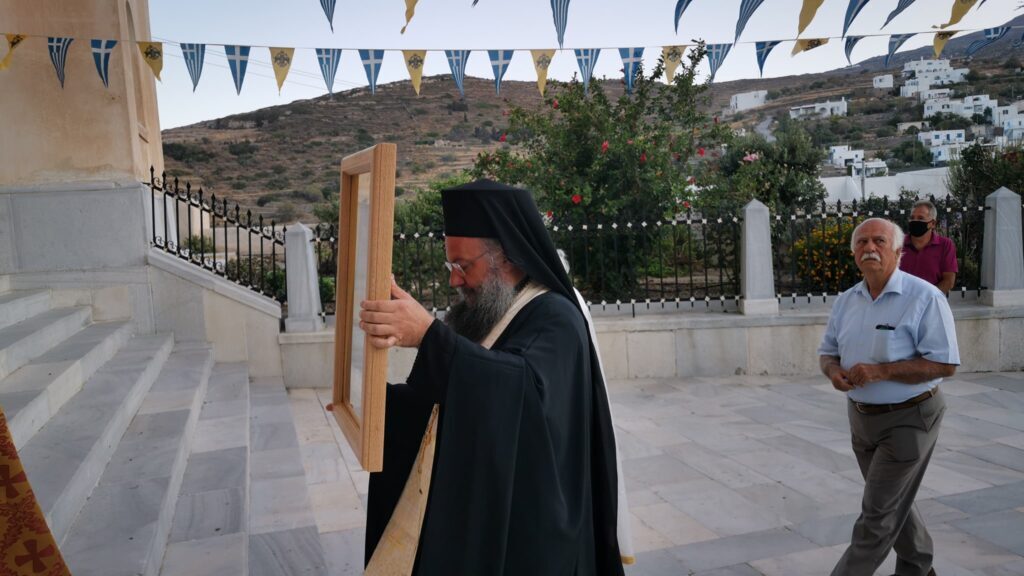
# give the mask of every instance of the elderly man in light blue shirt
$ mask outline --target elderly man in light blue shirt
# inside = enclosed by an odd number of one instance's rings
[[[850,545],[833,570],[832,576],[872,576],[893,548],[897,554],[896,576],[932,576],[933,543],[913,502],[934,448],[945,405],[938,386],[942,379],[954,374],[959,358],[954,322],[946,298],[935,286],[898,269],[903,240],[902,230],[890,221],[873,217],[861,223],[854,231],[850,246],[864,280],[842,294],[834,305],[819,350],[821,369],[836,389],[847,394],[853,448],[865,481],[862,512],[855,524]]]

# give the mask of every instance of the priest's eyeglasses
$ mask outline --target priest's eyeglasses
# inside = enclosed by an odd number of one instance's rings
[[[449,273],[454,273],[465,279],[467,273],[467,269],[471,267],[477,260],[491,253],[491,251],[485,251],[476,257],[466,261],[466,265],[462,265],[456,262],[445,261],[444,264]]]

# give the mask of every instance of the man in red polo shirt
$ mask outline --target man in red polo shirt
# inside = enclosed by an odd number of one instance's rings
[[[929,200],[920,200],[914,204],[908,226],[908,233],[904,243],[900,265],[901,270],[930,282],[947,295],[954,285],[958,269],[955,246],[950,239],[939,235],[936,230],[937,220],[937,209]]]

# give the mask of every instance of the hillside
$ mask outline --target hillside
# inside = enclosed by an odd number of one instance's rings
[[[534,109],[543,104],[534,82],[504,81],[501,96],[495,95],[492,79],[465,78],[466,99],[462,101],[449,75],[423,78],[420,96],[416,96],[408,80],[379,86],[375,95],[362,88],[163,131],[167,174],[181,177],[279,222],[310,218],[313,206],[338,191],[338,166],[341,158],[379,141],[398,144],[398,195],[413,191],[433,179],[469,167],[478,153],[503,146],[499,139],[507,119],[503,116],[512,106]],[[893,135],[894,117],[905,121],[921,113],[916,101],[875,93],[871,86],[872,76],[882,72],[883,58],[879,57],[825,73],[715,83],[710,92],[710,111],[727,108],[731,94],[761,89],[770,91],[768,106],[729,118],[734,128],[752,131],[758,123],[785,116],[791,106],[844,97],[851,101],[849,118],[807,123],[817,145],[848,142],[879,154],[910,138]],[[956,86],[961,93],[986,92],[1006,103],[1024,96],[1024,83],[1012,64],[1023,51],[1013,47],[1010,35],[969,61],[962,58],[965,49],[980,33],[950,40],[943,57],[953,57],[955,67],[969,66],[981,76],[972,86]],[[932,57],[930,46],[894,56],[889,69],[897,74],[905,61]],[[623,93],[622,82],[618,78],[603,81],[604,88],[613,98]],[[549,95],[559,83],[549,81]],[[1024,16],[1013,22],[1024,23]]]

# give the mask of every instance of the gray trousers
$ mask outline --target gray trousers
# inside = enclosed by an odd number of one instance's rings
[[[848,406],[853,448],[865,481],[861,515],[854,525],[851,544],[832,571],[832,576],[872,576],[893,548],[897,553],[896,573],[900,576],[926,576],[931,568],[933,557],[933,543],[913,502],[935,446],[942,417],[945,411],[945,402],[940,392],[920,404],[893,412],[869,415],[859,413],[851,401]]]

